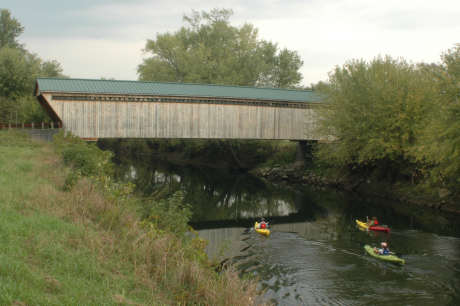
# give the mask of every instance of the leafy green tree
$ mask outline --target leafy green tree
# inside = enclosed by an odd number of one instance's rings
[[[0,49],[0,121],[3,122],[13,121],[17,119],[20,121],[46,121],[47,117],[33,96],[34,92],[35,81],[37,77],[62,77],[62,69],[59,63],[55,61],[42,61],[39,57],[24,50],[5,47]]]
[[[23,33],[24,29],[17,19],[11,17],[10,11],[6,9],[0,9],[0,48],[6,47],[15,48],[20,48],[23,46],[17,42],[17,37]]]
[[[441,56],[442,62],[440,65],[433,65],[425,67],[431,72],[433,82],[437,85],[436,106],[430,114],[430,124],[427,124],[424,136],[421,142],[418,153],[419,158],[433,165],[432,172],[432,177],[435,183],[439,183],[449,188],[455,192],[459,192],[460,174],[460,65],[460,43]]]
[[[41,67],[41,60],[34,55],[19,49],[5,47],[0,49],[0,96],[13,99],[28,93],[32,93],[32,91],[34,80],[40,73]]]
[[[22,50],[6,47],[2,47],[0,51],[0,121],[5,122],[10,121],[13,117],[16,118],[18,114],[18,100],[27,93],[31,94],[32,92],[33,77],[35,76],[34,71],[40,68],[37,63]]]
[[[58,61],[54,60],[49,60],[51,61],[40,61],[40,65],[39,74],[40,77],[48,77],[53,78],[51,77],[59,78],[63,78],[67,77],[63,74],[63,69],[61,65]]]
[[[47,121],[47,116],[41,108],[33,96],[34,92],[35,80],[38,77],[64,77],[61,66],[56,60],[44,61],[34,54],[24,49],[22,45],[17,41],[17,37],[23,32],[23,28],[19,22],[14,18],[12,18],[9,11],[3,9],[0,13],[0,122],[19,121]]]
[[[301,77],[299,70],[303,63],[297,52],[285,49],[281,50],[273,43],[258,39],[258,31],[251,24],[245,24],[239,28],[230,25],[230,18],[233,12],[225,9],[220,10],[216,9],[207,12],[193,12],[191,16],[184,16],[184,21],[188,24],[175,33],[158,34],[155,40],[148,39],[144,51],[153,55],[145,59],[138,69],[140,80],[149,81],[167,81],[195,83],[280,87],[293,87],[299,84]]]
[[[383,58],[379,57],[369,62],[362,60],[353,60],[340,67],[336,67],[330,75],[328,84],[320,84],[317,89],[324,94],[326,107],[322,109],[321,114],[320,131],[326,135],[332,135],[336,138],[333,144],[322,146],[318,155],[324,160],[334,165],[351,167],[357,169],[379,169],[381,174],[392,180],[402,174],[413,176],[416,168],[416,160],[414,153],[420,133],[426,123],[426,114],[430,112],[433,106],[432,102],[436,92],[430,75],[416,65],[410,64],[401,59]]]

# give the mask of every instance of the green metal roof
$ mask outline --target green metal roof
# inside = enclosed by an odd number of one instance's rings
[[[296,102],[320,102],[321,99],[319,95],[312,91],[304,90],[297,90],[233,86],[172,83],[145,82],[137,81],[100,80],[84,79],[67,79],[45,78],[37,78],[37,96],[41,93],[48,92],[82,93],[99,94],[149,95],[174,96],[228,98],[266,100],[270,100]]]

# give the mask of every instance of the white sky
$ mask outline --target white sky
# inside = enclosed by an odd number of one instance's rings
[[[147,55],[142,52],[147,39],[155,39],[158,33],[174,32],[184,25],[182,17],[191,14],[192,10],[207,11],[213,8],[228,8],[234,11],[231,21],[232,25],[239,26],[246,22],[254,25],[259,31],[259,38],[277,43],[281,48],[298,51],[304,63],[302,70],[304,85],[327,80],[329,72],[336,66],[341,66],[348,60],[359,58],[369,60],[379,55],[389,55],[393,57],[402,57],[411,62],[439,62],[441,54],[460,42],[460,0],[387,0],[383,1],[367,0],[233,0],[210,1],[206,0],[78,0],[74,1],[56,0],[1,0],[0,8],[6,8],[26,29],[19,39],[29,51],[36,53],[45,60],[56,60],[61,63],[65,74],[73,78],[113,78],[123,80],[137,80],[137,67]]]

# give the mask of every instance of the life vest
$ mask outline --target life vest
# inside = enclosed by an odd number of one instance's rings
[[[261,223],[260,226],[261,229],[265,229],[266,228],[266,224],[265,223]]]
[[[374,219],[373,221],[373,225],[378,225],[379,224],[377,220],[378,219]]]

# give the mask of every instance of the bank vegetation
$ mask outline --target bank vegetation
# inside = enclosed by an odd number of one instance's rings
[[[79,138],[58,136],[53,144],[33,142],[25,134],[2,131],[0,135],[0,284],[0,305],[157,305],[161,304],[250,305],[255,303],[257,298],[256,281],[243,279],[230,267],[217,274],[204,252],[205,242],[197,237],[187,224],[190,212],[180,193],[175,193],[172,197],[150,204],[150,211],[140,210],[144,205],[131,193],[134,186],[113,181],[112,175],[111,153],[102,151],[93,145],[84,143]]]
[[[400,58],[378,57],[370,61],[352,60],[340,67],[336,67],[330,74],[328,82],[317,84],[315,88],[325,96],[321,117],[321,134],[334,135],[335,141],[318,145],[315,157],[318,168],[327,169],[357,178],[363,181],[380,183],[389,193],[427,200],[454,202],[460,195],[460,44],[442,54],[440,64],[412,63]]]

